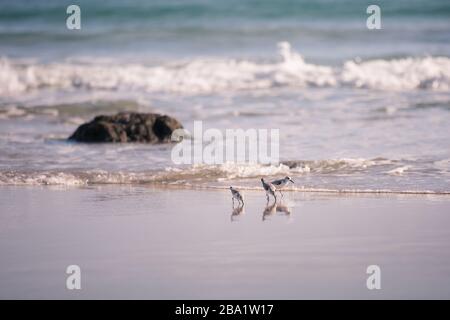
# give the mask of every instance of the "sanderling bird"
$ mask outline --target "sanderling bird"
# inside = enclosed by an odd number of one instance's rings
[[[276,187],[277,191],[279,191],[282,197],[283,197],[281,190],[283,188],[290,182],[294,183],[294,181],[288,176],[287,176],[284,178],[272,181],[271,183]]]
[[[235,199],[238,200],[239,204],[242,204],[243,207],[244,203],[243,197],[240,192],[236,189],[235,189],[231,186],[230,185],[230,190],[232,194],[233,205],[234,207],[234,201]]]
[[[265,182],[263,178],[261,178],[261,180],[263,187],[266,192],[267,201],[269,201],[269,194],[273,196],[276,202],[277,200],[275,192],[276,192],[276,188],[273,184],[269,182]]]

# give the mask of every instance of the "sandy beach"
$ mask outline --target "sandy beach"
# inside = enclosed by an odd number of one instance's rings
[[[367,299],[394,298],[450,298],[450,244],[449,217],[450,200],[449,196],[423,195],[341,195],[314,193],[286,192],[283,203],[291,213],[282,212],[285,208],[264,213],[266,201],[263,191],[245,191],[246,204],[241,214],[232,216],[231,198],[228,190],[197,190],[143,186],[104,186],[77,188],[55,187],[0,187],[0,251],[2,255],[0,266],[0,298],[77,299],[85,298],[190,299],[301,299],[324,298],[336,299],[359,298]],[[82,290],[66,290],[66,267],[73,264],[79,265],[82,272]],[[368,290],[366,286],[366,267],[373,264],[379,265],[382,271],[382,290]]]

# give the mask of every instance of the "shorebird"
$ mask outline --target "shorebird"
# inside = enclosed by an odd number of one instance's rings
[[[263,187],[266,192],[267,202],[269,202],[269,194],[273,196],[275,200],[275,202],[277,201],[276,194],[275,195],[276,190],[275,186],[272,183],[268,182],[270,183],[265,182],[263,178],[261,178],[261,180]]]
[[[238,200],[239,204],[242,204],[242,207],[244,204],[243,197],[240,192],[236,189],[235,189],[231,186],[230,185],[230,190],[232,194],[233,205],[234,207],[234,201],[235,199]]]
[[[280,192],[281,196],[283,197],[281,190],[283,188],[290,182],[294,183],[294,182],[289,176],[285,176],[287,177],[281,179],[275,180],[271,182],[276,188],[276,190]]]

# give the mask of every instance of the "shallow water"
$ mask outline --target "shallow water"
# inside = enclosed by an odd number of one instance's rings
[[[229,98],[220,96],[170,97],[170,102],[157,103],[155,107],[131,104],[131,110],[162,112],[176,116],[191,131],[195,120],[202,120],[205,128],[217,128],[221,130],[259,128],[280,129],[280,159],[284,164],[272,166],[241,164],[182,166],[175,165],[171,159],[172,145],[149,146],[145,145],[93,145],[77,144],[64,141],[82,120],[87,120],[99,113],[109,113],[116,109],[129,109],[127,102],[118,103],[111,110],[107,101],[85,108],[84,104],[16,108],[14,116],[10,110],[6,119],[0,119],[0,183],[9,184],[162,183],[193,183],[212,186],[233,184],[257,187],[259,176],[293,175],[297,188],[414,191],[450,192],[450,150],[449,139],[450,129],[447,92],[372,92],[362,89],[326,89],[314,88],[304,92],[287,92],[272,90],[267,94],[238,93]]]
[[[10,185],[172,184],[218,187],[234,185],[255,189],[261,176],[274,177],[289,175],[297,182],[291,189],[304,190],[440,193],[450,193],[450,87],[449,6],[447,1],[381,1],[383,30],[371,31],[365,27],[367,2],[348,0],[344,2],[322,1],[315,3],[296,1],[231,2],[194,0],[190,1],[138,1],[98,3],[81,1],[82,29],[73,33],[60,24],[65,16],[65,3],[60,1],[31,4],[27,1],[1,2],[0,27],[0,184]],[[112,113],[124,110],[164,113],[175,116],[191,131],[195,120],[202,120],[204,128],[231,129],[280,129],[280,164],[270,167],[254,164],[176,166],[170,158],[172,146],[72,144],[65,140],[78,125],[101,113]]]

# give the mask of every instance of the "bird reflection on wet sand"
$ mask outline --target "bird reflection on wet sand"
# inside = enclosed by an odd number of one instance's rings
[[[232,212],[230,218],[230,219],[232,222],[238,220],[238,217],[244,214],[245,213],[244,209],[244,205],[239,205],[236,207],[232,206]]]
[[[288,217],[291,215],[291,208],[281,203],[275,203],[266,206],[263,212],[263,215],[262,220],[265,221],[268,217],[273,216],[277,213],[275,212],[279,212]]]

